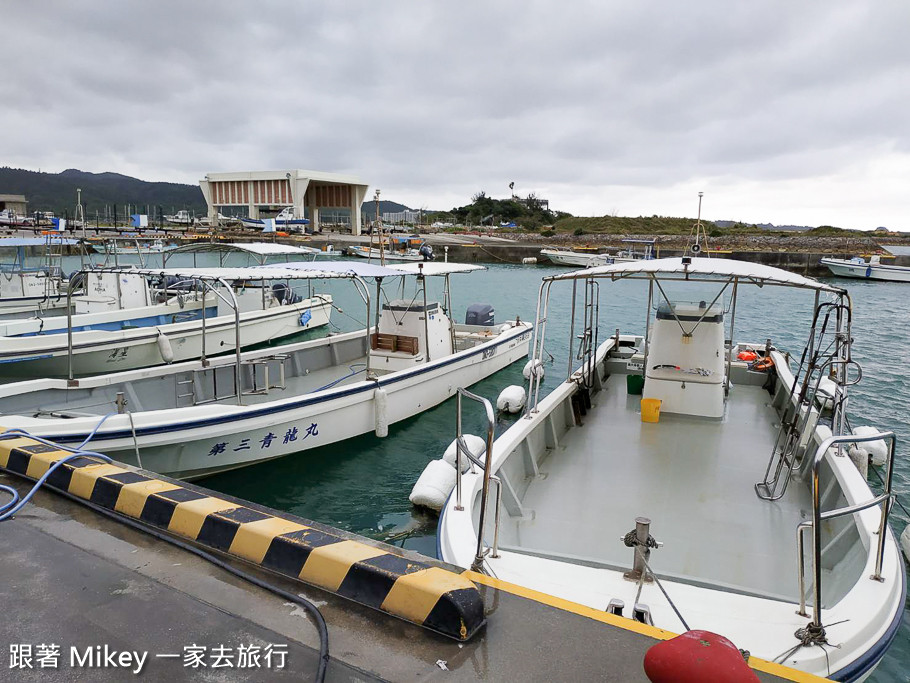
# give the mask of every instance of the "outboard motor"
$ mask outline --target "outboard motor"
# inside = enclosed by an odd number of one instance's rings
[[[81,272],[76,272],[70,275],[68,279],[73,290],[74,291],[85,288],[86,275],[84,271],[79,271]]]
[[[489,304],[476,303],[469,306],[466,313],[465,324],[468,325],[491,326],[495,324],[494,319],[494,307]]]
[[[419,249],[419,253],[423,258],[424,261],[431,261],[435,259],[432,248],[428,243],[424,243]]]
[[[279,283],[274,284],[272,287],[273,294],[278,302],[284,305],[288,305],[297,303],[301,300],[299,294],[295,292],[285,283]]]

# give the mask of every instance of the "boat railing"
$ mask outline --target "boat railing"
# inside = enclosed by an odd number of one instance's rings
[[[800,604],[799,614],[806,617],[806,603],[803,532],[810,528],[813,532],[813,558],[814,598],[812,620],[807,628],[807,637],[816,641],[823,639],[825,631],[821,619],[822,592],[821,539],[821,523],[826,520],[857,513],[875,506],[881,506],[882,510],[877,536],[877,548],[874,574],[869,578],[883,583],[882,568],[890,511],[894,496],[892,489],[896,440],[895,432],[887,431],[867,436],[845,435],[828,437],[817,447],[812,463],[811,484],[813,512],[812,519],[801,522],[797,528],[797,543]],[[831,447],[845,444],[881,440],[889,442],[887,472],[882,493],[866,501],[827,511],[821,511],[819,477],[819,466]],[[846,457],[839,454],[834,457]]]
[[[844,369],[831,400],[833,412],[846,415],[847,387],[857,384],[862,378],[862,368],[856,361],[831,358],[827,361],[810,370],[794,406],[791,401],[782,407],[781,424],[772,454],[763,480],[755,485],[756,492],[761,499],[772,501],[778,500],[785,495],[792,474],[803,461],[807,441],[820,415],[820,408],[815,408],[822,381],[832,370]],[[847,379],[847,371],[854,366],[857,374],[854,379]],[[791,387],[790,398],[795,398]]]
[[[492,449],[495,438],[495,415],[490,401],[463,388],[458,387],[456,397],[456,510],[463,511],[462,498],[462,455],[468,458],[469,462],[481,469],[483,476],[481,499],[477,536],[477,546],[474,560],[471,567],[472,571],[482,571],[482,563],[489,552],[491,558],[498,558],[498,543],[502,494],[502,484],[499,478],[492,474]],[[485,451],[481,459],[472,454],[465,441],[462,427],[463,397],[480,403],[485,409],[487,424]],[[491,548],[483,548],[483,542],[488,496],[491,481],[496,484],[496,501],[494,527],[494,540]]]

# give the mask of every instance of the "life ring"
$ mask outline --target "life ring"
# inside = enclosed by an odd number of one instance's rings
[[[774,360],[769,356],[767,356],[755,362],[752,367],[752,370],[760,372],[767,372],[774,368]]]
[[[752,362],[756,361],[758,358],[758,354],[754,351],[746,350],[741,352],[737,355],[737,359],[741,361]]]

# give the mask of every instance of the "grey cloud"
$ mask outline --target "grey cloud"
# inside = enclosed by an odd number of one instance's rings
[[[819,195],[806,204],[838,204],[831,194],[854,186],[869,198],[867,223],[859,207],[845,208],[840,224],[867,227],[906,220],[908,201],[896,196],[891,203],[864,169],[882,168],[910,180],[906,84],[910,65],[902,33],[910,22],[910,5],[837,0],[823,3],[623,2],[376,3],[364,1],[318,5],[288,2],[83,2],[7,3],[3,10],[10,30],[0,48],[5,67],[0,84],[11,97],[0,111],[0,144],[7,164],[56,170],[68,167],[129,172],[144,178],[193,182],[210,170],[299,167],[356,173],[388,194],[415,197],[415,204],[463,203],[479,188],[503,195],[510,179],[526,192],[547,189],[573,213],[608,214],[617,204],[612,196],[638,187],[657,213],[693,203],[679,195],[701,182],[738,198],[745,210],[765,214],[767,196],[750,188],[798,182]],[[789,189],[771,194],[789,200]]]

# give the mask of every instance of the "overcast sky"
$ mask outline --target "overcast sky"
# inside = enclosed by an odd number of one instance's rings
[[[144,179],[194,183],[207,172],[297,168],[355,174],[387,198],[416,208],[445,209],[466,204],[479,189],[494,197],[534,193],[555,208],[579,215],[696,215],[699,191],[704,191],[703,218],[910,231],[910,4],[906,0],[798,2],[660,1],[458,2],[170,2],[6,0],[2,7],[0,165],[55,172],[72,167],[94,172],[115,171]]]

